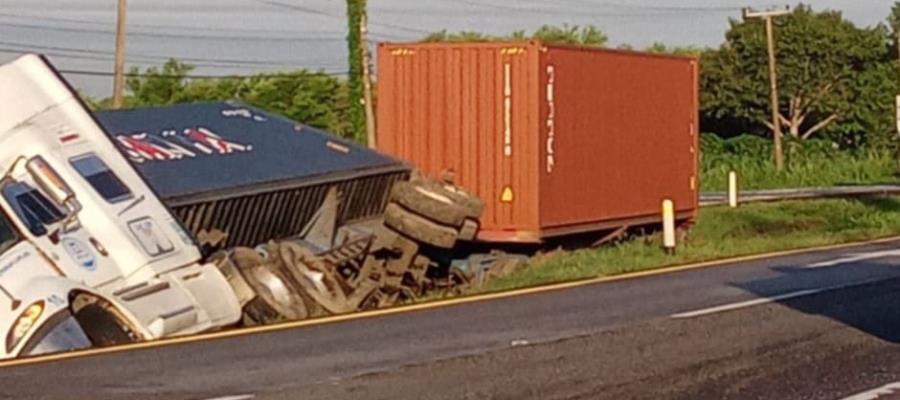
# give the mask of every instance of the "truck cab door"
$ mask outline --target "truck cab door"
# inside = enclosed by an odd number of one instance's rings
[[[120,277],[119,271],[114,267],[106,249],[83,228],[80,223],[65,227],[67,216],[65,212],[59,208],[33,184],[26,179],[20,180],[9,179],[0,183],[0,193],[24,229],[23,234],[40,249],[45,252],[68,278],[92,287],[108,282]]]

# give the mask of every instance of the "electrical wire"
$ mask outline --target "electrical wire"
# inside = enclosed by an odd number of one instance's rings
[[[300,42],[340,42],[346,39],[341,36],[328,37],[282,36],[266,36],[262,35],[250,36],[208,35],[180,33],[152,32],[142,31],[129,31],[126,35],[137,37],[164,38],[239,41],[277,41]],[[0,26],[25,29],[63,32],[85,34],[92,34],[115,35],[115,30],[53,26],[49,26],[21,23],[14,23],[4,22]]]
[[[189,63],[204,64],[199,66],[228,66],[241,67],[239,66],[251,67],[281,65],[288,66],[300,64],[309,61],[295,60],[251,60],[204,58],[173,56],[168,56],[129,52],[128,57],[133,60],[143,60],[151,62],[165,62],[172,58]],[[110,59],[114,56],[114,52],[88,49],[83,49],[59,46],[49,46],[30,43],[14,42],[4,41],[0,40],[0,45],[4,46],[8,46],[6,50],[13,51],[10,47],[16,47],[15,51],[35,52],[64,52],[73,53],[79,56],[92,56],[96,58],[86,58],[88,59],[95,59],[106,60]],[[99,56],[105,56],[107,57],[97,58]]]
[[[323,16],[344,20],[346,17],[343,15],[330,13],[323,11],[287,3],[275,0],[248,0],[250,1],[271,6],[300,12],[314,15]],[[392,24],[370,21],[367,23],[371,26],[375,26],[418,34],[428,34],[432,32],[421,29]]]
[[[253,78],[260,77],[296,77],[297,73],[262,73],[251,75],[212,75],[194,74],[178,75],[156,74],[125,72],[124,76],[128,77],[149,78],[176,79],[195,80],[195,79],[218,80],[232,80]],[[110,77],[115,76],[115,72],[89,70],[67,69],[59,69],[58,72],[67,75]],[[330,76],[346,76],[349,72],[327,71],[318,71],[304,70],[313,75],[319,74]]]

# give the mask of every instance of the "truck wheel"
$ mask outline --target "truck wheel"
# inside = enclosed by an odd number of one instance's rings
[[[483,200],[474,195],[469,193],[462,188],[458,186],[429,179],[419,176],[414,178],[410,181],[412,184],[424,186],[449,198],[456,204],[464,209],[468,218],[479,219],[482,215],[485,208],[485,204]]]
[[[257,295],[244,309],[248,317],[257,323],[263,324],[277,322],[284,319],[291,320],[306,319],[309,315],[308,309],[302,298],[290,288],[285,279],[272,266],[267,264],[260,254],[252,249],[244,248],[238,248],[231,254],[234,262],[244,279]]]
[[[479,221],[471,219],[466,219],[460,231],[458,238],[463,241],[473,241],[477,237],[477,233],[480,227]]]
[[[456,243],[459,231],[451,227],[438,224],[421,216],[406,210],[395,204],[388,204],[384,214],[384,221],[387,226],[413,239],[413,240],[439,248],[450,249],[454,247]]]
[[[353,304],[344,291],[333,269],[328,267],[325,262],[318,258],[308,249],[298,245],[286,243],[281,243],[279,250],[279,255],[286,268],[290,273],[295,284],[320,307],[331,314],[343,314],[356,311],[360,304]]]
[[[243,272],[247,279],[254,288],[261,303],[257,302],[252,308],[247,309],[248,313],[255,320],[261,323],[271,323],[278,322],[278,319],[295,320],[300,320],[308,318],[309,314],[303,299],[290,288],[286,281],[267,265],[262,265]],[[279,318],[270,318],[273,314],[278,315]]]
[[[75,292],[71,294],[70,302],[73,315],[94,346],[102,347],[111,346],[135,342],[143,338],[124,320],[119,312],[109,302],[91,294]]]
[[[391,194],[391,200],[414,213],[441,224],[460,228],[467,216],[466,210],[454,201],[446,190],[437,185],[428,185],[409,182],[399,182],[394,187]]]

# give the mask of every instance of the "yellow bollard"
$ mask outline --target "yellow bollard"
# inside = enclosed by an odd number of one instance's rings
[[[732,171],[729,173],[728,186],[728,203],[730,208],[738,208],[738,180],[736,172]]]
[[[663,239],[665,251],[670,254],[674,254],[676,245],[675,221],[674,202],[669,199],[665,199],[662,203],[663,225]]]

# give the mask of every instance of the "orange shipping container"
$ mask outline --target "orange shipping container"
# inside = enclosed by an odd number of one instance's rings
[[[549,237],[661,222],[660,206],[663,199],[673,199],[680,223],[695,220],[698,208],[698,64],[695,58],[673,57],[630,52],[522,42],[518,43],[444,43],[380,44],[378,51],[377,112],[379,149],[408,161],[431,176],[454,170],[457,182],[486,201],[487,206],[478,239],[496,242],[538,242]]]

